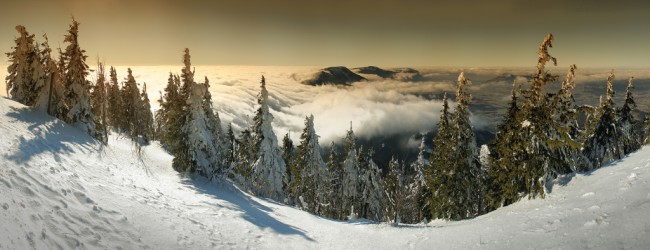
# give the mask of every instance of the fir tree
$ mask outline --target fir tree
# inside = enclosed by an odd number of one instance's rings
[[[46,84],[46,78],[45,70],[41,61],[41,56],[38,49],[38,45],[34,39],[34,35],[27,32],[24,26],[18,25],[15,30],[21,34],[15,41],[16,45],[13,51],[6,54],[11,64],[7,68],[6,86],[8,95],[14,100],[28,106],[33,106],[37,101],[38,95]]]
[[[526,140],[523,136],[523,123],[525,118],[520,107],[519,108],[517,93],[517,84],[513,83],[511,94],[511,99],[503,123],[498,126],[496,135],[490,146],[490,154],[487,172],[488,178],[486,189],[486,204],[487,210],[493,210],[502,206],[506,206],[520,199],[520,193],[525,192],[524,170],[520,163],[523,159],[525,152],[523,149]]]
[[[344,173],[342,166],[339,161],[338,156],[334,142],[331,142],[330,145],[330,151],[329,151],[327,163],[326,163],[330,178],[328,182],[330,188],[329,199],[329,204],[327,213],[327,217],[338,219],[343,219],[342,206],[342,180]]]
[[[142,130],[142,138],[146,144],[154,137],[154,125],[153,114],[152,114],[150,101],[147,92],[147,86],[144,82],[142,91],[140,95],[141,102],[140,103],[138,112],[140,112],[138,116],[140,120],[138,122]]]
[[[253,143],[254,154],[257,158],[252,167],[253,172],[252,181],[255,193],[258,195],[278,201],[284,201],[285,195],[282,188],[287,183],[286,176],[286,167],[275,134],[272,129],[272,122],[274,118],[269,109],[268,98],[268,93],[265,82],[263,75],[260,84],[261,89],[257,99],[260,106],[256,112],[254,119],[254,125],[253,130],[254,134]]]
[[[38,100],[34,105],[34,107],[49,114],[58,118],[61,118],[65,112],[64,90],[62,84],[60,71],[58,70],[56,62],[51,55],[51,49],[49,45],[49,41],[47,35],[43,35],[45,40],[42,44],[41,56],[42,62],[45,72],[45,86],[39,91]]]
[[[646,118],[644,124],[644,141],[643,139],[644,144],[650,144],[650,112],[649,112],[647,113],[646,114]]]
[[[607,80],[607,85],[606,98],[600,109],[600,120],[596,127],[595,131],[585,142],[583,149],[584,162],[581,167],[581,171],[588,171],[599,168],[604,165],[615,160],[620,159],[624,156],[624,147],[622,139],[622,133],[620,121],[617,118],[613,97],[615,93],[613,89],[614,74],[612,72]]]
[[[416,160],[413,165],[413,168],[415,172],[413,179],[413,195],[415,195],[415,205],[417,209],[417,221],[429,221],[431,214],[429,203],[431,198],[431,193],[429,188],[426,182],[426,173],[427,169],[430,165],[429,160],[425,157],[426,150],[425,136],[423,135],[420,143],[418,156]]]
[[[357,218],[357,214],[355,213],[355,209],[359,209],[354,207],[358,202],[359,169],[359,165],[358,156],[356,148],[356,139],[351,126],[345,139],[345,159],[342,163],[343,174],[341,181],[341,211],[344,216],[348,216],[348,219],[353,219]]]
[[[69,109],[65,117],[67,122],[72,124],[76,124],[93,136],[97,134],[96,131],[97,126],[95,118],[91,110],[90,95],[91,83],[85,79],[89,73],[88,67],[85,61],[87,57],[84,50],[81,49],[78,42],[79,23],[72,17],[72,23],[64,40],[68,44],[64,52],[65,56],[65,65],[64,84],[66,91],[66,102]]]
[[[437,128],[437,132],[433,141],[434,147],[430,159],[430,166],[425,174],[427,183],[431,193],[430,206],[432,218],[449,218],[449,211],[452,205],[448,202],[449,198],[449,191],[448,187],[452,171],[449,163],[452,162],[451,154],[453,149],[451,141],[452,137],[450,121],[449,120],[451,116],[449,109],[447,94],[445,93],[443,97],[443,106]]]
[[[236,140],[234,132],[232,127],[232,123],[229,123],[228,130],[226,135],[226,139],[227,145],[226,152],[225,165],[229,171],[233,168],[236,163]]]
[[[482,179],[483,175],[478,157],[478,152],[474,135],[469,118],[469,104],[472,97],[467,90],[468,86],[471,82],[462,73],[459,75],[456,96],[457,105],[454,113],[452,116],[452,139],[451,143],[455,144],[452,150],[452,159],[456,159],[452,162],[453,170],[451,188],[450,202],[455,205],[452,211],[451,219],[462,219],[476,216],[480,211],[483,195],[481,192],[483,183]]]
[[[315,131],[314,124],[314,116],[311,115],[305,118],[305,127],[301,135],[301,139],[300,144],[297,149],[297,153],[295,159],[294,166],[300,166],[301,170],[299,173],[298,183],[299,187],[297,196],[299,200],[299,204],[306,210],[319,215],[324,214],[323,204],[326,204],[328,190],[327,182],[329,178],[326,167],[321,155],[320,146],[318,142],[318,136]]]
[[[389,221],[396,225],[401,223],[401,217],[403,212],[406,195],[405,180],[404,172],[402,164],[393,156],[389,164],[389,171],[384,180],[384,186],[387,203],[385,215],[387,221]]]
[[[362,187],[360,191],[361,195],[360,202],[360,217],[376,221],[380,221],[383,217],[384,203],[384,193],[381,175],[381,171],[372,158],[374,153],[370,150],[364,154],[360,148],[360,169],[362,169],[361,184],[360,186]]]
[[[112,128],[121,128],[122,126],[120,125],[122,122],[120,115],[122,111],[120,89],[119,83],[116,71],[114,67],[110,67],[110,71],[109,75],[110,81],[109,86],[107,90],[108,115],[108,122]]]
[[[632,112],[636,107],[636,103],[633,96],[632,91],[634,87],[633,84],[633,77],[631,77],[628,82],[625,98],[624,104],[618,113],[619,117],[621,138],[622,145],[623,143],[624,154],[628,154],[638,150],[641,146],[642,141],[642,137],[639,132],[639,122],[634,117]]]
[[[292,141],[289,136],[289,132],[283,137],[282,144],[282,157],[287,167],[286,168],[287,184],[282,188],[287,196],[288,203],[286,204],[293,205],[297,205],[296,201],[299,195],[300,181],[300,175],[298,165],[295,164],[294,160],[296,152]]]
[[[106,88],[105,71],[103,63],[98,62],[97,76],[95,85],[93,87],[93,91],[91,94],[91,109],[93,114],[96,120],[95,124],[97,125],[95,137],[99,139],[106,144],[108,140],[106,114],[107,99],[106,96]]]

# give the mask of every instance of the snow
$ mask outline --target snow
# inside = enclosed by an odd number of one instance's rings
[[[228,182],[217,180],[212,182],[200,177],[178,175],[171,167],[171,157],[155,143],[142,149],[142,159],[133,151],[129,139],[112,136],[107,147],[93,140],[85,132],[0,97],[0,225],[0,249],[119,249],[311,249],[315,248],[334,249],[502,249],[547,248],[645,249],[650,242],[650,150],[647,146],[623,159],[590,173],[561,176],[546,199],[525,200],[474,219],[456,222],[436,221],[426,224],[392,226],[386,223],[376,223],[365,220],[340,221],[323,218],[264,199],[259,199],[243,193]]]

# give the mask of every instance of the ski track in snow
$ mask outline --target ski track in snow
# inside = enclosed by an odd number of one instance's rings
[[[0,194],[0,249],[277,249],[323,248],[328,249],[452,249],[557,248],[644,249],[650,242],[650,183],[650,147],[646,147],[622,160],[590,173],[562,176],[546,199],[525,200],[474,219],[456,222],[434,221],[427,224],[394,226],[362,220],[344,222],[318,217],[290,207],[244,194],[226,180],[211,181],[200,177],[178,175],[171,167],[171,157],[156,144],[144,147],[140,158],[131,150],[132,145],[127,139],[111,137],[108,147],[102,146],[80,131],[53,118],[39,114],[11,101],[0,98]]]

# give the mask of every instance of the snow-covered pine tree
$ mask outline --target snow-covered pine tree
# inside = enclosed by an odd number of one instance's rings
[[[140,103],[138,113],[139,111],[138,118],[140,119],[138,122],[140,125],[142,132],[142,138],[144,141],[144,143],[148,143],[150,139],[154,139],[154,126],[153,113],[152,115],[150,100],[147,93],[147,86],[144,82],[142,91],[140,95],[141,102]]]
[[[209,90],[210,86],[209,81],[206,76],[203,83],[207,89],[203,98],[203,109],[205,113],[207,120],[207,126],[209,130],[212,134],[213,139],[213,143],[217,152],[216,158],[218,162],[217,161],[216,169],[219,174],[224,174],[227,167],[225,163],[227,143],[225,138],[226,136],[221,124],[221,121],[218,112],[214,110],[213,105],[212,96]]]
[[[452,128],[452,138],[451,143],[453,143],[452,156],[455,160],[452,162],[453,170],[451,185],[451,190],[450,201],[454,205],[450,219],[462,219],[474,217],[479,214],[483,195],[482,190],[483,180],[482,182],[483,174],[478,157],[478,151],[475,138],[469,118],[469,105],[471,97],[467,89],[471,82],[465,78],[464,73],[461,72],[458,78],[456,97],[457,106],[451,120]]]
[[[91,95],[91,108],[93,115],[96,119],[95,123],[97,127],[96,128],[96,133],[94,137],[100,140],[105,144],[108,142],[108,136],[107,129],[108,125],[106,121],[106,105],[107,107],[106,88],[107,84],[105,78],[106,78],[104,64],[98,61],[98,64],[96,82],[94,86]]]
[[[639,131],[640,131],[639,127],[641,122],[636,120],[632,112],[637,107],[632,93],[633,87],[633,77],[631,77],[628,82],[625,98],[624,104],[618,113],[619,117],[620,126],[621,134],[621,141],[623,145],[624,150],[624,154],[628,154],[633,152],[637,150],[641,147],[642,140],[642,136]]]
[[[252,168],[255,158],[253,150],[253,139],[250,130],[246,129],[240,132],[239,140],[235,142],[236,144],[236,151],[235,166],[233,170],[228,175],[234,180],[244,189],[249,191],[253,191],[252,188],[253,169]]]
[[[305,118],[305,126],[300,138],[300,144],[297,148],[297,152],[293,166],[301,166],[299,182],[300,187],[298,197],[298,205],[311,212],[318,215],[324,215],[324,210],[323,205],[327,203],[328,187],[327,183],[330,179],[324,162],[321,155],[321,151],[314,125],[314,116],[310,115]]]
[[[644,124],[643,135],[643,144],[649,144],[650,142],[650,111],[646,113],[646,116]]]
[[[229,123],[228,130],[226,136],[226,140],[227,144],[225,162],[225,166],[230,172],[234,167],[235,164],[236,166],[236,140],[234,132],[232,127],[232,123]]]
[[[537,69],[533,77],[531,89],[522,91],[523,100],[521,108],[525,118],[522,124],[522,131],[526,142],[523,146],[524,156],[521,162],[523,173],[526,188],[524,193],[530,198],[535,198],[538,194],[543,198],[545,194],[545,184],[559,174],[571,171],[573,162],[570,151],[577,145],[571,137],[571,131],[566,127],[562,127],[561,122],[557,117],[553,100],[558,95],[550,95],[544,90],[544,86],[557,80],[559,76],[550,74],[546,69],[546,63],[552,61],[557,66],[557,60],[548,53],[548,48],[552,47],[553,35],[548,33],[539,47]],[[572,66],[563,85],[569,91],[573,85],[573,72],[576,66]],[[562,95],[569,96],[568,91]]]
[[[302,189],[302,184],[301,173],[304,167],[298,163],[297,156],[297,151],[294,146],[292,141],[289,136],[287,132],[283,138],[282,145],[282,157],[285,162],[286,168],[286,174],[287,182],[283,188],[284,191],[287,197],[287,204],[296,206],[303,209],[306,207],[299,201]]]
[[[46,84],[47,77],[41,61],[41,56],[38,49],[38,45],[34,39],[34,35],[27,32],[25,26],[19,25],[15,29],[21,34],[15,41],[16,45],[12,52],[6,53],[8,59],[11,64],[7,67],[6,86],[8,95],[14,100],[28,106],[33,106],[37,101],[38,95]]]
[[[600,108],[600,120],[596,127],[594,134],[588,137],[584,144],[583,153],[585,160],[581,166],[580,170],[584,171],[588,171],[599,168],[604,165],[615,160],[620,159],[624,156],[624,147],[621,139],[622,133],[620,123],[617,117],[613,97],[615,93],[613,89],[613,82],[615,77],[612,72],[607,79],[607,85],[606,98]]]
[[[120,92],[120,87],[115,68],[111,66],[109,74],[110,81],[109,86],[107,90],[108,114],[108,122],[112,128],[121,128],[120,124],[122,123],[120,115],[122,111],[121,103],[122,104]]]
[[[401,223],[401,217],[406,196],[405,179],[403,165],[394,156],[389,163],[389,171],[385,178],[383,183],[387,202],[384,215],[386,220],[396,225]]]
[[[449,111],[449,106],[446,92],[443,97],[443,106],[437,128],[437,132],[433,141],[434,147],[430,159],[430,165],[426,174],[427,187],[429,187],[431,193],[430,206],[432,218],[450,218],[450,210],[453,205],[449,203],[450,190],[449,187],[450,178],[452,174],[451,162],[456,160],[451,158],[453,148],[452,137],[452,129],[450,123],[451,114]]]
[[[179,77],[175,76],[170,72],[167,84],[164,90],[164,94],[159,102],[160,108],[156,113],[158,128],[158,137],[163,147],[174,153],[179,143],[176,139],[181,137],[181,128],[184,116],[183,113],[183,108],[186,104],[185,100],[181,99],[179,91],[180,86]]]
[[[489,146],[490,150],[490,154],[487,172],[486,195],[486,202],[485,206],[487,211],[493,210],[511,204],[520,199],[520,194],[525,191],[524,170],[519,163],[522,161],[525,154],[524,145],[526,141],[522,132],[522,125],[525,118],[520,107],[519,107],[517,94],[518,90],[516,82],[513,82],[511,94],[511,99],[503,121],[497,128],[496,136]]]
[[[140,125],[139,113],[141,101],[140,92],[136,81],[130,68],[126,69],[128,73],[120,93],[122,104],[121,116],[124,121],[120,130],[123,132],[128,134],[132,140],[137,141],[138,137],[141,135],[143,130]]]
[[[185,124],[182,128],[184,137],[182,139],[186,141],[188,147],[188,151],[190,163],[189,171],[195,171],[200,175],[211,178],[217,173],[219,166],[219,150],[215,143],[218,139],[214,138],[215,134],[211,118],[208,117],[205,109],[204,102],[205,95],[208,90],[206,83],[201,83],[191,82],[191,89],[187,100],[188,107]]]
[[[347,133],[345,140],[345,159],[342,163],[343,174],[341,181],[341,212],[344,216],[348,216],[348,219],[354,219],[358,217],[355,213],[356,209],[358,209],[353,206],[358,203],[359,168],[359,162],[356,147],[356,139],[351,125],[350,129]]]
[[[375,221],[381,221],[383,217],[384,205],[384,190],[382,185],[383,181],[381,177],[381,171],[376,163],[372,160],[374,153],[371,149],[366,153],[362,154],[361,158],[365,158],[359,161],[364,163],[359,167],[363,169],[363,178],[361,178],[363,183],[362,198],[361,208],[362,208],[361,214],[362,218],[366,218]]]
[[[330,145],[330,151],[329,151],[327,163],[326,163],[330,178],[329,183],[330,188],[329,201],[329,206],[327,207],[327,211],[326,216],[330,218],[339,219],[344,219],[342,211],[342,188],[343,170],[342,165],[339,161],[338,156],[334,142],[331,142]]]
[[[272,129],[272,122],[274,118],[269,109],[268,98],[268,92],[266,88],[265,78],[262,76],[260,83],[261,90],[258,96],[258,103],[260,106],[256,112],[254,119],[254,125],[253,129],[254,135],[253,142],[255,154],[257,158],[252,167],[253,173],[252,180],[254,191],[257,195],[275,200],[281,202],[286,198],[282,188],[287,183],[286,176],[286,166],[282,157],[282,153],[278,145],[277,139]]]
[[[571,64],[565,78],[561,85],[561,88],[551,101],[551,113],[553,117],[553,122],[548,131],[552,153],[551,159],[555,159],[553,165],[549,166],[550,173],[546,174],[547,178],[554,178],[558,175],[574,172],[580,155],[580,146],[578,142],[580,134],[580,131],[577,119],[577,113],[574,102],[574,98],[572,92],[575,87],[575,71],[578,67],[574,64]]]
[[[66,115],[66,121],[71,124],[75,124],[88,132],[90,135],[95,136],[97,127],[96,120],[91,110],[90,94],[91,84],[86,78],[89,73],[88,67],[85,61],[87,57],[84,50],[82,50],[78,43],[79,23],[72,17],[72,23],[68,32],[65,36],[64,41],[68,44],[64,52],[66,61],[64,80],[64,84],[66,91],[66,102],[69,109]]]
[[[38,99],[34,106],[37,109],[46,112],[51,115],[60,118],[59,114],[63,114],[65,109],[64,90],[62,84],[60,72],[57,67],[56,61],[52,57],[48,38],[45,33],[43,36],[45,40],[41,45],[42,49],[40,52],[40,56],[42,60],[42,64],[45,71],[45,86],[41,88],[38,95]]]
[[[427,136],[422,135],[421,141],[418,152],[418,156],[415,162],[412,164],[414,172],[413,183],[413,193],[417,209],[417,221],[429,221],[431,214],[429,203],[431,198],[431,194],[430,190],[427,185],[426,180],[426,173],[430,165],[430,163],[425,154],[426,154],[427,149],[425,141]]]
[[[370,178],[368,169],[370,157],[366,152],[363,145],[361,145],[358,150],[358,156],[357,154],[358,164],[358,177],[357,194],[358,196],[356,204],[354,204],[355,212],[359,218],[366,218],[367,202],[367,198],[369,194]]]

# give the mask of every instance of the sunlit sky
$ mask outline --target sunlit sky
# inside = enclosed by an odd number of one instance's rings
[[[295,0],[261,1],[240,0],[234,1],[210,0],[21,0],[17,1],[2,1],[0,8],[0,52],[10,51],[17,34],[14,28],[18,23],[24,25],[42,41],[41,34],[48,33],[52,47],[64,46],[62,42],[72,14],[80,23],[80,43],[91,59],[100,58],[110,65],[152,65],[179,64],[183,48],[190,47],[194,64],[229,65],[309,65],[318,66],[335,65],[358,66],[366,65],[397,66],[531,66],[535,64],[537,47],[544,35],[551,32],[556,36],[552,55],[556,56],[560,65],[575,63],[583,67],[650,67],[650,1],[566,1],[558,0],[526,1],[522,0],[488,1],[455,0],[443,1],[385,0],[366,1],[346,0]]]

